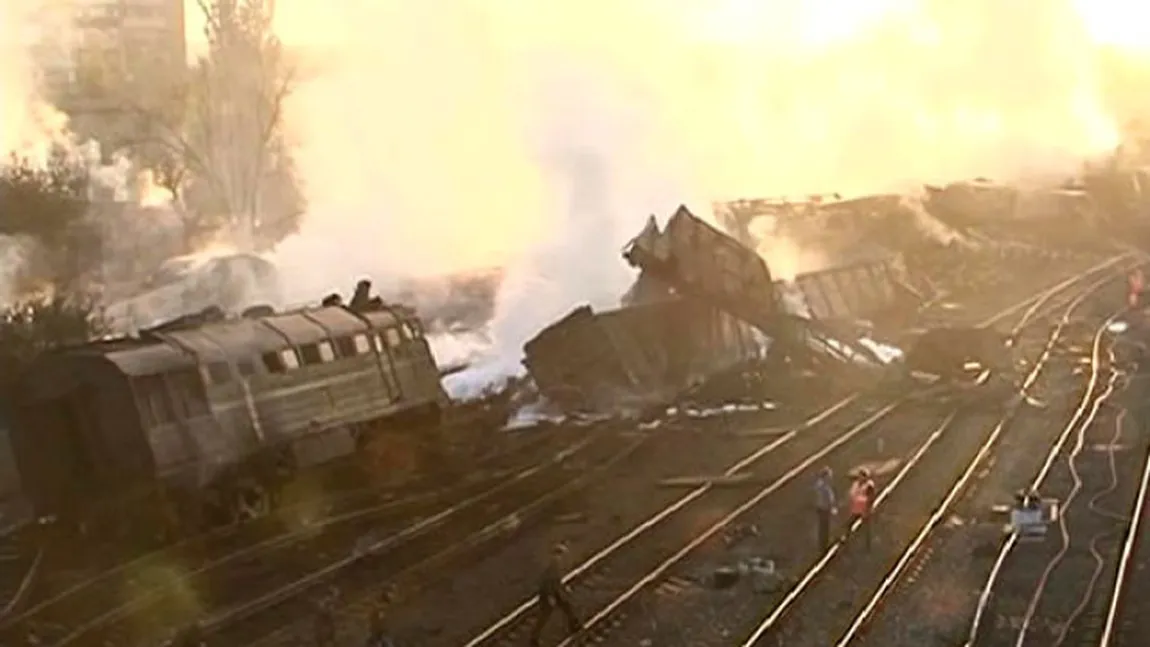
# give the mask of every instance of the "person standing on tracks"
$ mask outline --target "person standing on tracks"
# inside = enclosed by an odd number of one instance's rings
[[[870,549],[873,542],[873,535],[871,527],[870,518],[877,492],[877,488],[869,470],[861,467],[855,474],[849,493],[850,515],[850,526],[856,521],[861,521],[860,531],[862,531],[866,548]]]
[[[817,475],[814,485],[817,542],[820,552],[826,551],[829,547],[829,540],[831,519],[837,514],[837,501],[832,483],[833,477],[833,470],[828,466],[824,466]]]
[[[567,551],[563,544],[555,544],[538,584],[538,614],[530,638],[530,646],[537,647],[540,643],[542,633],[556,606],[566,616],[569,634],[574,634],[582,629],[582,623],[576,614],[570,602],[568,592],[563,582],[563,559]]]

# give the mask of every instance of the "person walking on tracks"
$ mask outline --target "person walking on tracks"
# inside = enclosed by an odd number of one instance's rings
[[[538,585],[538,614],[530,638],[530,644],[534,647],[539,646],[543,631],[556,606],[565,615],[569,633],[574,634],[582,629],[582,623],[576,614],[570,601],[568,592],[562,580],[563,574],[563,558],[567,551],[565,546],[557,544],[553,548]]]
[[[817,475],[814,485],[817,542],[820,552],[826,551],[829,547],[831,518],[837,514],[837,506],[835,492],[832,484],[833,472],[829,466],[824,466]]]
[[[870,519],[877,493],[877,489],[869,470],[861,467],[855,474],[849,493],[850,517],[850,526],[857,520],[861,522],[860,530],[862,531],[866,548],[870,549],[873,542],[873,536]]]

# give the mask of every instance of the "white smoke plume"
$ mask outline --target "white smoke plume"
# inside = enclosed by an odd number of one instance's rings
[[[288,115],[311,208],[302,231],[277,249],[277,262],[302,299],[352,284],[355,278],[503,266],[510,268],[491,334],[504,371],[512,369],[523,341],[577,303],[611,306],[631,279],[617,251],[650,213],[667,214],[679,201],[694,205],[749,195],[882,192],[976,176],[1000,178],[1073,170],[1083,158],[1112,148],[1122,115],[1111,114],[1100,77],[1098,39],[1120,25],[1138,21],[1101,2],[1048,1],[1041,8],[996,0],[678,0],[426,0],[344,0],[338,3],[279,0],[277,30],[316,74],[295,96]]]
[[[34,158],[45,155],[52,145],[67,141],[67,117],[42,99],[37,83],[37,67],[31,54],[34,47],[43,41],[44,34],[51,33],[60,26],[57,16],[44,11],[46,5],[40,2],[0,2],[0,86],[3,90],[0,94],[0,156],[7,157],[13,153]]]
[[[1114,125],[1098,89],[1093,42],[1070,4],[1054,2],[1042,13],[1002,2],[705,2],[603,1],[546,3],[441,1],[422,3],[348,1],[334,8],[283,0],[279,26],[286,42],[308,43],[321,71],[317,80],[301,89],[290,117],[302,144],[299,165],[307,180],[311,211],[303,232],[279,250],[281,265],[299,272],[287,280],[312,294],[349,282],[354,273],[431,272],[501,264],[511,266],[491,335],[507,372],[523,341],[579,302],[611,306],[630,280],[616,251],[651,211],[664,212],[677,201],[775,192],[882,191],[976,175],[1005,177],[1065,170],[1115,143]]]
[[[38,35],[31,27],[32,7],[25,3],[0,2],[0,163],[13,154],[34,159],[44,159],[53,144],[62,141],[66,128],[67,119],[57,110],[40,99],[36,86],[35,70],[30,55],[31,47]],[[0,303],[6,303],[18,296],[13,291],[12,281],[19,266],[31,251],[32,242],[22,237],[0,235]]]

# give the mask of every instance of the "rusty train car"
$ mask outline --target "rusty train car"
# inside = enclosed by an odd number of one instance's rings
[[[837,336],[821,319],[797,316],[789,311],[765,259],[759,253],[691,213],[685,206],[680,206],[660,231],[653,216],[641,232],[624,247],[623,254],[626,261],[682,296],[699,300],[732,316],[772,338],[781,355],[806,360],[831,348],[846,347],[857,357],[879,364],[883,363],[872,349],[849,337]],[[835,345],[826,340],[831,336],[837,337]],[[842,353],[833,353],[841,359]]]
[[[623,256],[628,263],[673,289],[680,295],[701,300],[765,331],[774,328],[781,312],[770,271],[765,260],[756,252],[694,215],[684,206],[680,206],[660,231],[654,217],[650,218],[646,226],[624,249]]]
[[[542,331],[524,346],[524,363],[542,394],[565,410],[591,412],[643,407],[668,401],[702,380],[731,366],[761,357],[765,347],[765,338],[754,328],[732,316],[696,300],[677,298],[667,298],[655,301],[597,313],[588,306],[578,308]]]
[[[144,510],[157,510],[168,523],[203,525],[206,501],[230,508],[251,500],[251,490],[273,492],[294,474],[357,453],[371,452],[371,441],[382,433],[435,424],[446,397],[419,318],[409,308],[388,305],[360,312],[339,305],[276,313],[268,309],[253,310],[242,317],[203,322],[182,320],[143,332],[138,337],[96,342],[43,354],[22,377],[13,408],[12,446],[23,478],[23,491],[39,514],[109,518],[122,525],[124,516],[141,517]]]

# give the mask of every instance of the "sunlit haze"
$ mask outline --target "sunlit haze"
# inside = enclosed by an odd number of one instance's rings
[[[1118,60],[1143,70],[1140,43],[1150,43],[1150,21],[1119,0],[1008,2],[1001,0],[704,0],[278,0],[276,31],[300,59],[308,75],[291,100],[287,116],[310,206],[302,231],[281,245],[275,254],[295,298],[310,299],[364,275],[431,274],[500,265],[510,268],[494,336],[517,348],[527,334],[581,302],[612,306],[632,276],[617,252],[651,212],[663,216],[681,201],[702,208],[712,199],[834,191],[847,194],[908,189],[924,181],[1072,172],[1084,158],[1111,149],[1142,93],[1105,84],[1106,66]],[[201,30],[194,1],[188,4],[191,49]]]
[[[351,0],[338,4],[280,0],[277,29],[286,42],[299,48],[319,75],[298,92],[290,113],[312,209],[305,235],[287,246],[304,259],[316,254],[379,273],[389,270],[436,272],[514,262],[546,241],[588,229],[599,249],[572,251],[588,292],[597,291],[592,266],[619,266],[614,252],[650,211],[664,211],[680,200],[704,205],[709,198],[833,191],[848,193],[905,188],[919,182],[981,175],[999,177],[1072,168],[1081,157],[1113,146],[1116,122],[1099,91],[1095,43],[1126,43],[1136,38],[1122,30],[1141,22],[1092,9],[1081,15],[1071,3],[1048,2],[1043,15],[1027,3],[816,0],[809,2],[653,0],[530,3],[517,0],[406,3]]]

